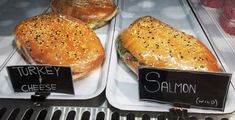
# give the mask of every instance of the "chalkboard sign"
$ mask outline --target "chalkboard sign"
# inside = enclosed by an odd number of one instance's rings
[[[225,104],[230,81],[232,75],[227,73],[219,73],[188,71],[168,69],[155,68],[149,67],[139,67],[139,94],[140,100],[144,100],[151,101],[166,103],[180,103],[183,105],[187,105],[193,107],[198,107],[208,109],[220,110],[223,111]]]
[[[51,93],[52,92],[70,94],[74,94],[73,84],[72,79],[71,68],[69,67],[59,66],[39,65],[22,65],[18,66],[9,66],[7,67],[9,78],[10,76],[11,82],[15,92],[47,92]]]

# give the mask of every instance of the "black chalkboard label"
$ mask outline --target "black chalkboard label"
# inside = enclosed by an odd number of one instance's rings
[[[190,71],[178,70],[157,68],[147,67],[139,67],[139,94],[140,100],[155,101],[155,102],[168,103],[174,104],[175,103],[181,103],[182,105],[186,105],[192,107],[196,107],[208,109],[219,110],[223,111],[225,104],[228,90],[230,82],[232,75],[227,73],[220,73],[202,72]]]
[[[7,68],[8,74],[11,80],[12,85],[15,92],[49,92],[69,94],[74,94],[73,84],[72,79],[71,68],[69,67],[59,66],[39,65],[22,65],[18,66],[8,66]]]

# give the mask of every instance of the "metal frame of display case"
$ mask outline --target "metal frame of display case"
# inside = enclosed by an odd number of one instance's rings
[[[235,113],[223,114],[211,114],[191,113],[187,113],[187,109],[181,108],[173,108],[168,111],[170,112],[160,112],[138,111],[131,111],[121,110],[113,107],[107,102],[105,95],[105,91],[98,96],[94,98],[87,100],[40,100],[20,99],[0,98],[0,120],[235,120]]]
[[[101,100],[101,99],[97,101],[97,98],[89,101],[71,101],[61,100],[47,100],[39,102],[32,102],[31,100],[15,99],[1,99],[0,102],[1,103],[0,108],[0,119],[3,120],[234,120],[235,113],[227,114],[209,114],[187,113],[186,109],[180,108],[174,108],[166,112],[160,112],[138,111],[132,111],[120,110],[112,107],[105,99]],[[92,105],[94,101],[98,102],[100,101],[99,105]],[[106,97],[102,95],[101,96]]]

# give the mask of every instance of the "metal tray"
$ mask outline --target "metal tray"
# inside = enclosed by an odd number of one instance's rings
[[[50,99],[69,99],[84,100],[93,98],[101,94],[104,90],[106,85],[108,69],[109,62],[110,58],[109,59],[111,48],[111,38],[113,34],[113,30],[114,24],[112,21],[111,23],[95,31],[97,35],[100,39],[102,44],[105,49],[105,59],[103,64],[102,67],[97,70],[94,71],[83,79],[82,80],[74,81],[73,83],[74,87],[75,95],[65,95],[54,93],[53,93],[47,98]],[[1,57],[0,59],[5,62],[3,62],[1,67],[0,70],[0,98],[27,98],[29,99],[33,93],[14,93],[7,73],[6,66],[15,65],[21,65],[28,64],[23,58],[17,48],[15,44],[14,36],[10,34],[6,39],[0,40],[0,42],[3,42],[7,40],[9,43],[7,47],[11,48],[3,55],[7,57]],[[6,2],[2,4],[5,5],[9,4],[13,6],[18,6],[22,5],[25,9],[29,8],[34,9],[30,7],[30,4],[33,4],[33,1],[20,1],[14,0],[16,1],[4,1]],[[31,11],[32,14],[27,15],[22,18],[18,18],[21,19],[26,19],[27,17],[36,15],[40,13],[40,12],[33,12]],[[41,10],[41,14],[44,10],[45,12],[49,5],[48,1],[43,1],[46,2],[47,7],[41,7],[39,11]],[[4,51],[5,47],[1,48],[0,47],[0,51]],[[23,14],[25,13],[20,13]]]
[[[113,42],[113,47],[110,66],[108,81],[106,89],[106,93],[107,99],[111,105],[117,108],[122,110],[145,111],[162,111],[167,112],[172,106],[167,104],[139,101],[138,96],[138,87],[137,76],[132,73],[117,56],[114,43],[119,33],[137,18],[146,15],[150,15],[163,21],[178,29],[185,31],[185,32],[194,36],[201,40],[219,59],[218,59],[226,71],[230,72],[228,66],[224,61],[222,56],[215,51],[214,48],[201,27],[197,19],[186,0],[163,0],[150,0],[146,1],[138,0],[134,0],[130,1],[120,0],[118,3],[122,11],[116,19],[115,32]],[[189,112],[196,113],[232,113],[235,109],[235,104],[233,101],[235,98],[235,91],[231,83],[228,94],[225,111],[224,112],[218,111],[201,109],[193,108],[188,109]]]

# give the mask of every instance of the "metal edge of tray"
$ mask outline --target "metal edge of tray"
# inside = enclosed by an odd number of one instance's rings
[[[117,112],[121,115],[119,116],[130,116],[128,115],[132,114],[138,118],[142,118],[146,115],[150,116],[150,118],[156,118],[158,120],[167,120],[165,119],[172,120],[205,120],[234,120],[235,118],[235,113],[225,114],[211,114],[193,113],[174,113],[170,112],[170,109],[169,112],[163,112],[145,111],[132,111],[122,110],[115,108],[108,103],[108,105],[107,105],[110,110],[115,113]],[[175,109],[186,110],[183,108],[173,108]],[[144,118],[143,120],[145,120]]]
[[[91,104],[91,102],[93,102],[92,106],[96,106],[98,105],[94,104],[96,99],[98,98],[102,98],[104,95],[105,97],[104,93],[106,85],[106,82],[104,83],[102,84],[105,84],[102,90],[98,93],[97,94],[96,96],[87,98],[88,99],[52,99],[44,100],[49,102],[52,101],[58,101],[59,104],[61,101],[65,102],[63,101],[68,101],[69,104],[72,101],[80,101],[79,104],[80,105]],[[12,43],[14,47],[11,52],[10,52],[8,56],[0,66],[0,72],[5,68],[8,63],[17,51],[18,53],[19,51],[16,45],[15,41],[12,42],[14,43]],[[108,33],[107,31],[108,35],[107,40],[110,38],[111,39],[113,39],[113,33],[115,25],[115,22],[110,21],[109,24],[108,29],[107,27]],[[18,100],[22,101],[23,100],[29,101],[31,100],[27,98],[0,98],[0,102],[1,100],[1,99],[5,100],[4,101],[8,99],[11,100]],[[41,14],[44,14],[51,11],[51,9],[50,5],[48,5],[45,10],[42,11]],[[107,71],[109,71],[108,68],[109,70],[110,59],[108,59],[107,66]],[[107,74],[104,74],[104,77],[105,81],[107,81],[108,72],[105,73]],[[112,48],[111,47],[107,49],[110,49],[110,51],[106,53],[110,53],[108,55],[110,56]],[[50,102],[53,104],[54,104],[54,102]],[[25,59],[24,56],[23,59]],[[1,101],[0,104],[1,106]],[[117,1],[119,0],[115,0]],[[112,41],[111,43],[113,43]],[[19,54],[21,54],[20,52]]]
[[[64,112],[64,111],[66,111],[61,109],[69,109],[69,111],[72,111],[73,110],[77,112],[77,109],[84,108],[90,109],[93,108],[100,108],[105,103],[106,99],[104,92],[103,91],[100,95],[94,98],[86,100],[67,100],[59,99],[61,100],[46,99],[39,101],[33,101],[30,99],[19,99],[1,98],[0,101],[0,120],[4,120],[11,119],[13,120],[13,118],[16,120],[21,119],[28,120],[28,118],[26,119],[24,117],[30,115],[26,115],[27,111],[31,110],[32,114],[31,115],[31,119],[33,120],[37,118],[39,113],[43,110],[46,110],[47,118],[44,119],[51,119],[51,118],[54,112],[58,109]],[[16,111],[15,113],[13,112]]]
[[[72,120],[76,119],[77,120],[235,120],[235,113],[229,114],[201,114],[182,112],[184,113],[174,112],[176,113],[170,112],[159,112],[139,111],[130,111],[122,110],[114,108],[108,103],[103,106],[92,106],[94,107],[79,106],[76,104],[69,104],[65,105],[63,101],[58,102],[56,101],[47,101],[46,106],[45,104],[41,106],[37,106],[28,100],[8,100],[0,99],[1,104],[0,107],[0,119],[3,120],[40,120]],[[76,101],[78,103],[80,102]]]

